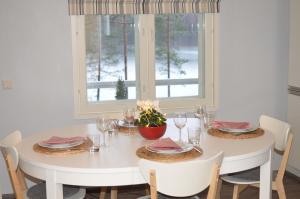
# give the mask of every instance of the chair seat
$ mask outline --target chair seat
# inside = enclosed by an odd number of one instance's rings
[[[177,197],[174,197],[168,196],[158,193],[157,195],[158,197],[156,198],[161,199],[173,199]],[[180,197],[180,199],[201,199],[197,196],[191,196],[189,197]],[[145,196],[143,196],[136,199],[149,199],[152,197],[149,195]]]
[[[237,184],[255,184],[260,182],[260,171],[259,167],[245,171],[232,174],[228,175],[221,176],[222,180],[230,183]],[[277,172],[275,171],[273,171],[273,176],[272,174],[273,180],[276,178]]]
[[[28,189],[27,193],[26,194],[28,199],[46,199],[46,184],[44,183],[40,183],[38,184],[37,184]],[[85,195],[85,189],[81,189],[77,187],[73,186],[68,186],[64,185],[63,188],[63,198],[68,199],[83,199]]]

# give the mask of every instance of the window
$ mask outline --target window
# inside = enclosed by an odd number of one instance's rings
[[[179,109],[192,110],[198,104],[214,104],[214,67],[214,14],[164,14],[162,15],[100,15],[72,16],[72,29],[74,68],[74,83],[76,115],[87,117],[100,112],[109,113],[115,115],[121,113],[126,106],[134,107],[137,99],[159,99],[161,108],[166,112],[171,112]]]
[[[168,98],[181,97],[196,96],[203,97],[202,88],[205,82],[199,82],[199,78],[204,71],[202,66],[204,59],[200,57],[203,52],[203,36],[202,31],[199,26],[203,24],[203,20],[202,15],[192,14],[185,15],[181,14],[174,15],[155,15],[155,72],[156,98]]]
[[[130,15],[109,15],[102,17],[93,15],[85,16],[84,24],[85,22],[85,44],[86,48],[85,55],[85,63],[87,79],[87,98],[88,102],[107,101],[126,99],[136,99],[136,95],[135,48],[135,27],[134,16]],[[119,92],[115,93],[118,85]],[[123,84],[126,87],[122,87]]]

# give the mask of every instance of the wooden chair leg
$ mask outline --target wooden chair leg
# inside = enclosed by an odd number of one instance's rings
[[[20,183],[20,185],[23,191],[26,191],[28,188],[26,184],[26,183],[23,172],[18,168],[17,171],[17,175],[19,179]]]
[[[278,193],[279,199],[286,199],[286,196],[284,186],[282,181],[280,182],[276,182],[276,188]]]
[[[288,161],[289,155],[291,148],[293,140],[293,134],[289,134],[288,140],[285,149],[284,154],[283,154],[279,169],[276,177],[275,182],[276,189],[278,193],[280,199],[286,199],[285,188],[284,190],[283,179],[284,175]]]
[[[118,187],[111,187],[111,199],[117,199],[118,191]]]
[[[232,199],[238,199],[239,197],[239,192],[238,188],[239,190],[239,185],[236,185],[235,183],[233,191],[233,195]]]
[[[239,197],[239,193],[241,192],[248,187],[248,185],[244,185],[236,184],[234,186],[233,195],[233,199],[238,199]]]
[[[13,167],[13,162],[12,158],[10,154],[8,154],[4,156],[7,166],[7,167],[9,174],[13,187],[15,194],[17,199],[24,199],[24,192],[22,184],[19,179],[18,176],[17,172]]]
[[[219,165],[215,164],[214,164],[212,169],[211,180],[207,196],[207,199],[215,199],[217,197],[218,185],[219,182],[217,181],[221,180],[219,178],[219,173],[220,169]]]
[[[107,187],[101,187],[100,194],[99,195],[99,199],[105,199],[106,191],[107,191]]]
[[[157,191],[156,178],[156,174],[155,170],[150,170],[150,185],[151,199],[157,199]]]
[[[216,197],[216,199],[221,199],[221,194],[222,184],[222,180],[223,179],[219,178],[217,190]]]

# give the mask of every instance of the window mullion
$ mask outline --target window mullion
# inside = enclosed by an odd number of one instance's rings
[[[85,34],[84,27],[84,16],[79,16],[81,17],[72,17],[72,31],[73,53],[74,57],[73,55],[74,70],[73,77],[75,81],[74,82],[74,96],[75,112],[76,114],[80,113],[81,107],[85,106],[85,102],[87,98],[86,87],[86,67],[81,67],[86,65],[85,64],[85,57],[86,53],[85,52],[86,48],[85,43]]]
[[[138,44],[139,48],[139,60],[140,88],[140,98],[143,99],[154,99],[155,93],[155,84],[154,55],[154,20],[154,16],[152,15],[140,15],[139,18],[138,23],[139,31],[139,40]]]
[[[206,86],[205,77],[205,51],[203,48],[204,45],[205,47],[205,32],[204,34],[205,28],[205,22],[204,17],[203,15],[199,15],[198,18],[198,22],[197,26],[198,30],[198,67],[199,65],[198,73],[199,81],[198,79],[199,84],[198,93],[201,98],[205,97],[205,84]]]
[[[213,44],[214,40],[214,35],[213,31],[214,23],[214,19],[213,15],[206,14],[205,19],[205,58],[204,56],[205,64],[207,66],[214,66],[214,56],[213,58],[214,52],[214,48]],[[214,104],[214,67],[206,67],[205,73],[205,98],[208,104],[209,103]]]
[[[148,26],[147,25],[148,31],[148,40],[147,38],[148,44],[148,84],[147,86],[149,90],[148,93],[148,99],[152,99],[152,101],[155,97],[155,55],[155,28],[154,15],[147,15],[148,21],[147,20]]]

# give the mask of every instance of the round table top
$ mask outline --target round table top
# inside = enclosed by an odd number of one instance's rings
[[[102,147],[99,152],[94,153],[86,152],[76,154],[64,155],[48,155],[35,152],[32,147],[35,143],[49,138],[54,135],[59,136],[83,136],[95,133],[99,133],[95,124],[88,124],[84,125],[76,125],[69,127],[58,129],[54,129],[43,132],[40,132],[23,139],[21,143],[17,147],[21,161],[28,162],[32,165],[38,166],[47,169],[51,169],[61,171],[67,170],[76,172],[91,173],[99,172],[103,173],[118,172],[134,169],[138,167],[138,162],[139,158],[136,155],[136,150],[140,147],[150,143],[152,140],[146,140],[137,133],[133,135],[127,135],[121,132],[107,137],[109,147]],[[213,155],[221,151],[224,151],[224,158],[223,163],[249,158],[268,151],[273,146],[273,137],[271,133],[266,131],[262,136],[256,138],[236,140],[237,139],[225,139],[212,136],[206,133],[202,133],[200,146],[203,150],[203,154],[198,158],[203,159],[209,158]],[[178,139],[179,131],[175,126],[172,120],[169,118],[166,132],[164,137],[170,137],[174,139]],[[182,136],[184,140],[187,140],[187,128],[192,126],[199,125],[199,120],[194,118],[189,118],[186,127],[182,129]],[[226,169],[222,171],[222,166],[221,168],[221,173],[227,173]]]

